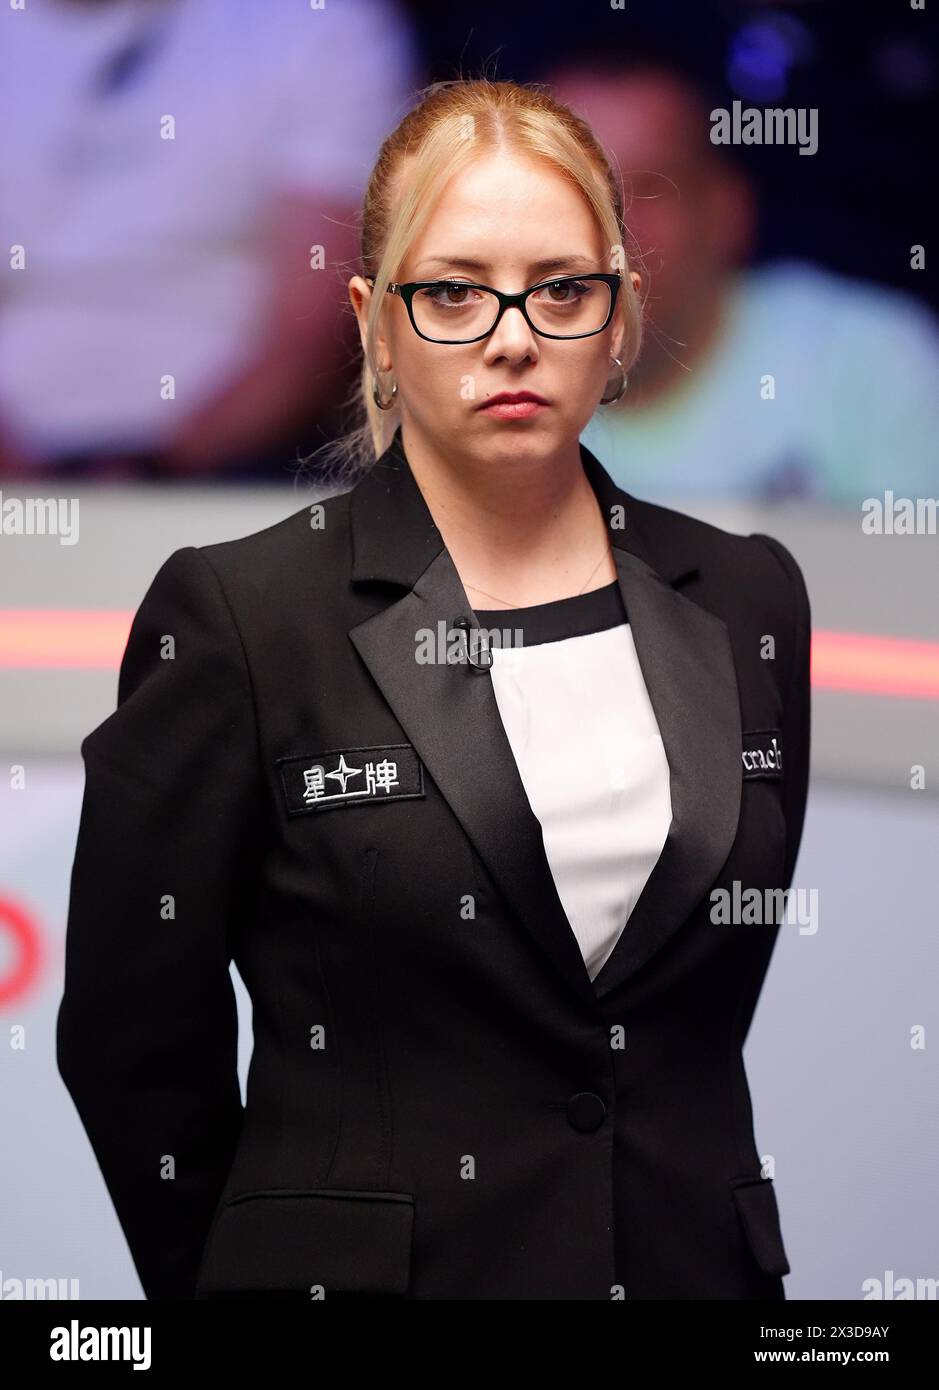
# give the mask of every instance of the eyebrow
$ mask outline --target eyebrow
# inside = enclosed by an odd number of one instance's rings
[[[540,275],[569,268],[594,269],[593,259],[580,255],[569,255],[550,258],[530,263],[527,271]],[[418,268],[448,267],[485,274],[490,272],[492,268],[489,263],[466,257],[433,256],[418,263]]]

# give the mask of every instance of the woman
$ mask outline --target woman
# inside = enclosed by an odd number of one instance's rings
[[[121,670],[117,710],[82,742],[87,778],[72,884],[58,1063],[93,1143],[148,1298],[403,1296],[415,1298],[782,1298],[786,1262],[772,1180],[762,1177],[741,1051],[779,925],[724,920],[714,903],[789,885],[800,839],[807,785],[809,608],[800,572],[787,550],[766,536],[739,537],[621,493],[578,438],[599,402],[619,397],[639,347],[641,307],[625,255],[618,186],[589,127],[537,87],[466,80],[433,88],[383,145],[365,197],[362,271],[348,285],[364,348],[363,388],[374,461],[353,488],[246,538],[172,553],[137,611]],[[253,999],[254,1049],[243,1111],[237,1075],[232,957]]]

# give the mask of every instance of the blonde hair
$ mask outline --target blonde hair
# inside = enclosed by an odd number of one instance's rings
[[[359,385],[350,403],[359,421],[346,435],[324,447],[335,460],[328,472],[342,479],[360,475],[386,450],[400,421],[398,404],[385,412],[377,407],[372,394],[377,378],[375,345],[378,323],[387,290],[452,176],[483,155],[503,148],[546,161],[581,190],[610,246],[611,268],[623,280],[616,306],[625,330],[620,358],[627,373],[638,356],[642,336],[643,300],[632,280],[626,251],[622,186],[604,150],[588,123],[551,95],[545,84],[459,78],[431,85],[383,143],[368,182],[361,215],[361,274],[374,278]]]

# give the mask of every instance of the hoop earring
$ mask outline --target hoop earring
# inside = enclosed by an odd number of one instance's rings
[[[618,357],[614,357],[610,360],[619,367],[621,382],[619,388],[615,394],[609,397],[601,397],[599,404],[611,404],[620,400],[626,392],[628,384],[628,378],[621,361]]]
[[[382,401],[380,394],[380,387],[377,375],[373,379],[372,395],[374,402],[379,409],[385,411],[389,410],[393,407],[397,393],[397,382],[393,385],[390,397],[388,401]]]

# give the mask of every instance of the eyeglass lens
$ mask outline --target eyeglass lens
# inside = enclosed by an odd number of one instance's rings
[[[411,302],[417,329],[429,337],[448,342],[466,341],[487,333],[493,326],[498,315],[499,301],[493,293],[454,281],[446,284],[416,291]],[[529,316],[536,327],[547,333],[560,336],[576,336],[600,330],[609,315],[612,291],[607,282],[586,278],[545,284],[529,295],[526,305]]]

